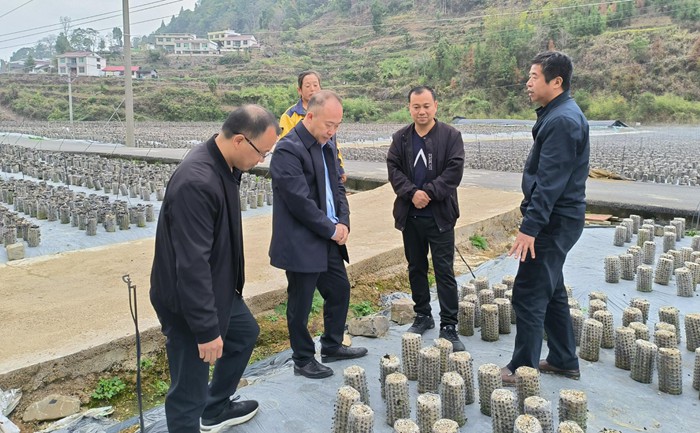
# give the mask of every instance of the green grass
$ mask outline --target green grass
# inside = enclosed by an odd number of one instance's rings
[[[474,234],[476,235],[472,235],[469,239],[472,245],[473,246],[477,248],[477,249],[484,250],[488,249],[488,242],[483,236]]]
[[[322,309],[324,304],[324,300],[318,290],[315,290],[313,298],[311,308],[310,316],[313,316],[321,312]]]
[[[91,395],[91,399],[98,400],[109,401],[122,393],[126,388],[125,383],[118,377],[113,377],[108,379],[100,379],[95,390]]]
[[[369,301],[363,301],[356,304],[351,303],[349,307],[350,310],[354,315],[356,317],[368,316],[376,312],[374,305]]]

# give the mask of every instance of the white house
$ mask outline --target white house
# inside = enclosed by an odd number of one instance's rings
[[[217,49],[217,45],[213,42],[204,38],[188,38],[186,39],[174,39],[175,46],[173,54],[186,55],[203,55],[216,53]]]
[[[56,56],[57,60],[58,74],[61,75],[82,76],[100,76],[103,68],[107,66],[106,59],[92,52],[68,52]]]
[[[208,32],[208,37],[212,42],[216,43],[221,52],[226,52],[235,51],[252,48],[258,48],[259,44],[253,35],[240,34],[231,30],[222,30],[224,31]]]
[[[155,34],[156,39],[155,46],[162,49],[168,53],[175,53],[176,46],[177,40],[181,45],[184,40],[195,40],[197,39],[196,35],[192,34],[182,33],[165,33],[161,34]]]

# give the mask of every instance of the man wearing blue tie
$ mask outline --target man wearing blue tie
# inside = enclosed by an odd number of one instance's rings
[[[273,229],[270,250],[271,265],[286,270],[288,285],[287,321],[293,355],[295,374],[315,379],[331,376],[334,371],[316,360],[314,343],[307,329],[308,317],[316,287],[324,299],[324,333],[321,337],[321,359],[324,363],[364,356],[368,351],[364,348],[353,348],[342,345],[350,294],[350,286],[343,261],[349,261],[346,244],[349,234],[349,209],[344,187],[337,169],[337,149],[332,140],[342,121],[343,111],[341,98],[333,92],[323,90],[313,95],[308,104],[306,117],[278,142],[270,166],[273,189]]]

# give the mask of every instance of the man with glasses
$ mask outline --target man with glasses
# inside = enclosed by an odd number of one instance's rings
[[[231,400],[249,360],[260,329],[241,296],[244,283],[244,265],[239,188],[241,173],[262,162],[276,142],[279,130],[275,117],[268,110],[256,105],[247,105],[234,110],[225,121],[220,132],[192,150],[174,172],[168,184],[159,217],[155,241],[155,252],[151,276],[150,298],[165,335],[171,383],[165,402],[166,419],[169,433],[217,432],[226,427],[246,422],[258,412],[258,403],[253,400]],[[209,365],[214,365],[212,380],[208,386]]]
[[[271,264],[286,271],[288,286],[287,318],[295,374],[315,379],[331,376],[334,370],[319,363],[315,357],[315,346],[307,328],[314,292],[317,287],[324,300],[324,333],[321,337],[321,359],[324,363],[361,357],[367,354],[366,348],[347,347],[342,344],[350,297],[350,286],[343,261],[349,261],[346,245],[349,233],[349,209],[344,187],[337,170],[337,151],[330,141],[342,122],[343,110],[339,96],[329,91],[319,91],[310,98],[306,117],[278,142],[270,164],[273,192],[273,227],[270,251]]]

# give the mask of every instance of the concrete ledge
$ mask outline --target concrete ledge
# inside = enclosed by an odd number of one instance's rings
[[[20,388],[27,393],[54,383],[94,373],[101,373],[117,367],[136,370],[136,365],[135,335],[124,337],[68,355],[14,370],[0,375],[0,389]],[[160,327],[153,327],[141,332],[141,342],[142,356],[146,357],[164,348],[165,339],[160,331]]]
[[[686,229],[696,229],[700,228],[700,215],[697,210],[681,209],[647,204],[612,202],[600,200],[587,200],[587,204],[586,211],[591,213],[610,214],[619,217],[627,218],[631,214],[635,214],[639,215],[643,218],[655,218],[663,220],[671,220],[676,217],[684,217],[686,220]]]

